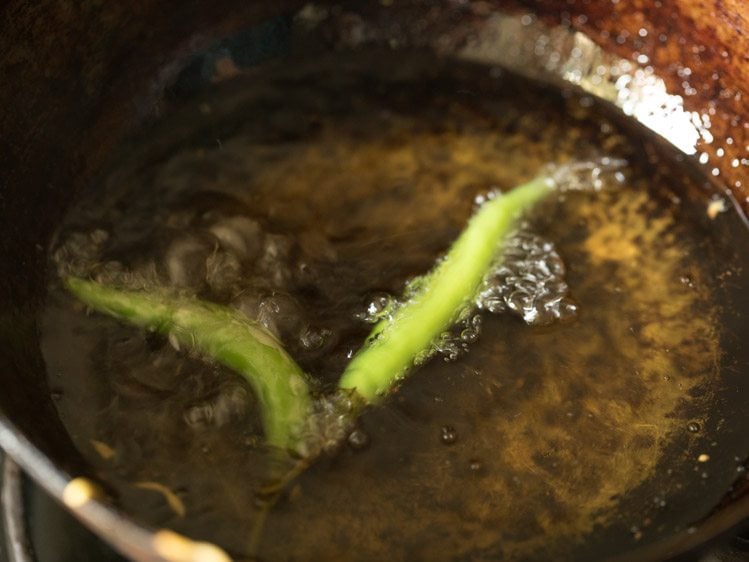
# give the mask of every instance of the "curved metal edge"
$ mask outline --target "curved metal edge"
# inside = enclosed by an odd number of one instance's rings
[[[0,446],[7,455],[5,468],[10,474],[10,479],[3,483],[3,507],[6,529],[9,525],[7,518],[14,519],[10,524],[14,525],[18,522],[15,514],[8,515],[8,509],[13,510],[13,506],[5,505],[16,501],[21,502],[20,473],[21,469],[45,491],[68,510],[84,525],[98,535],[104,538],[119,552],[130,559],[144,562],[161,561],[165,559],[156,553],[153,546],[154,532],[139,525],[105,504],[95,499],[75,508],[65,505],[62,500],[65,488],[71,480],[70,476],[54,466],[52,462],[23,435],[7,418],[0,414]],[[31,562],[31,559],[22,557],[10,562]],[[22,532],[21,526],[15,525],[13,532]]]
[[[0,501],[2,505],[2,517],[5,534],[7,552],[10,562],[33,562],[34,558],[32,546],[27,536],[26,522],[24,508],[22,486],[22,473],[20,467],[14,462],[10,456],[5,456],[2,471],[2,487],[0,491]]]
[[[43,488],[48,493],[59,500],[70,477],[61,470],[54,466],[50,459],[32,444],[19,429],[0,412],[0,448],[27,474]]]
[[[86,527],[103,539],[126,558],[139,562],[176,562],[199,559],[205,562],[231,562],[230,557],[218,547],[210,543],[198,542],[165,529],[153,529],[136,522],[100,498],[96,484],[84,477],[73,477],[59,469],[14,426],[4,415],[0,412],[0,445],[12,463],[10,486],[17,483],[8,497],[8,503],[22,506],[20,468]],[[21,525],[14,526],[14,531],[24,529],[21,509]],[[33,562],[28,558],[19,558],[10,562]]]
[[[665,538],[656,541],[649,545],[638,548],[625,555],[615,555],[606,559],[606,562],[653,562],[675,558],[684,555],[699,552],[701,548],[707,547],[714,541],[736,529],[746,522],[749,511],[749,496],[745,496],[727,505],[693,526]]]

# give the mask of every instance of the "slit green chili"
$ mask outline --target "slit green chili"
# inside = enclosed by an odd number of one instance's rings
[[[417,292],[388,319],[382,321],[375,326],[364,345],[349,363],[339,383],[341,389],[353,389],[370,404],[378,401],[396,382],[404,377],[419,354],[428,350],[436,338],[456,321],[460,312],[475,296],[481,281],[501,250],[501,243],[513,230],[524,213],[552,190],[553,181],[547,177],[540,177],[485,202],[473,216],[459,237],[453,244],[444,258],[422,281]]]
[[[284,449],[301,450],[305,422],[311,411],[311,402],[308,379],[296,362],[286,353],[277,339],[259,324],[251,322],[241,314],[228,308],[196,299],[176,297],[164,291],[145,292],[113,288],[96,282],[71,277],[66,280],[66,286],[73,294],[90,307],[125,322],[175,338],[179,344],[195,349],[245,377],[251,385],[261,407],[266,440],[269,445]]]
[[[128,323],[169,336],[180,344],[194,349],[244,376],[252,387],[261,406],[266,440],[269,445],[306,455],[304,431],[312,408],[309,378],[284,350],[276,338],[261,326],[229,308],[192,298],[177,297],[165,290],[143,291],[125,290],[70,276],[65,281],[67,288],[83,302],[92,308]],[[554,182],[547,177],[540,177],[485,202],[473,216],[464,230],[435,268],[422,279],[414,295],[394,313],[393,317],[376,325],[363,345],[346,368],[339,382],[339,389],[353,390],[367,403],[375,403],[395,384],[406,375],[418,355],[428,350],[440,333],[451,326],[475,295],[484,276],[501,251],[501,243],[513,230],[524,213],[552,190]]]

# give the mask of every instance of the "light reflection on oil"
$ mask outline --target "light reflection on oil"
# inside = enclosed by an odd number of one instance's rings
[[[625,114],[633,117],[686,154],[695,154],[700,142],[709,144],[713,142],[709,115],[685,110],[683,96],[670,94],[663,80],[657,76],[651,66],[640,66],[628,60],[606,53],[584,34],[562,27],[550,28],[529,15],[492,14],[478,29],[476,33],[459,54],[462,59],[502,66],[527,76],[546,81],[558,79],[565,83],[577,85],[585,91],[614,104]],[[636,60],[641,64],[647,64],[648,60],[644,55]]]

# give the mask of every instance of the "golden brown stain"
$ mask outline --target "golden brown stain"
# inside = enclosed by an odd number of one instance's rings
[[[580,303],[580,317],[569,323],[535,330],[510,317],[487,318],[484,335],[460,364],[432,361],[416,372],[385,405],[364,415],[362,423],[373,434],[370,449],[354,454],[344,450],[331,462],[326,458],[300,476],[293,489],[293,502],[278,502],[266,524],[260,555],[268,559],[510,559],[556,557],[597,527],[621,522],[620,501],[652,478],[668,449],[691,420],[703,421],[709,394],[695,399],[690,391],[715,380],[718,362],[717,317],[702,265],[690,260],[690,230],[675,219],[675,210],[654,194],[661,192],[640,169],[620,188],[609,186],[599,194],[567,194],[567,201],[543,210],[550,216],[539,218],[539,231],[556,244],[567,265],[572,297]],[[401,291],[404,280],[428,270],[465,224],[477,194],[526,182],[548,164],[599,155],[602,146],[618,156],[631,156],[627,138],[602,131],[598,117],[591,128],[579,127],[576,118],[587,118],[575,99],[553,116],[534,108],[477,110],[442,100],[436,126],[415,107],[384,117],[369,98],[352,96],[353,118],[324,119],[307,138],[275,143],[242,136],[223,139],[221,150],[186,149],[159,166],[157,181],[133,175],[131,185],[141,181],[148,189],[177,191],[191,185],[234,197],[281,232],[330,241],[334,255],[367,290]],[[237,552],[247,551],[244,530],[253,527],[255,491],[260,482],[255,462],[227,463],[237,445],[216,440],[208,454],[190,442],[194,456],[179,451],[196,469],[189,513],[199,513],[201,502],[220,507],[211,539]],[[458,440],[448,447],[439,442],[439,428],[447,424],[456,426]],[[129,482],[156,476],[153,459]],[[167,482],[174,460],[162,454],[159,469]],[[694,462],[702,451],[690,451],[683,461]],[[333,291],[344,282],[332,279]]]
[[[562,330],[534,338],[532,329],[515,325],[503,332],[504,338],[490,343],[493,354],[507,363],[497,376],[502,404],[474,423],[470,435],[461,437],[488,468],[483,476],[454,478],[455,465],[440,447],[421,447],[412,453],[418,470],[378,478],[364,472],[347,472],[364,496],[351,496],[332,485],[325,488],[328,509],[320,529],[347,529],[368,556],[392,555],[392,548],[374,537],[398,535],[391,520],[398,519],[408,536],[428,535],[418,552],[427,559],[440,560],[487,550],[510,559],[538,556],[555,541],[575,541],[610,521],[620,498],[650,478],[675,434],[685,431],[686,421],[675,413],[680,405],[694,402],[688,391],[716,376],[720,353],[710,296],[700,270],[684,259],[689,253],[671,213],[654,200],[642,180],[594,196],[579,196],[563,209],[574,216],[563,224],[584,223],[585,237],[576,241],[552,227],[549,237],[560,244],[571,268],[578,271],[571,293],[581,299],[581,319]],[[322,208],[337,204],[327,200],[335,190],[321,189],[307,193],[310,176],[323,186],[330,177],[344,185],[356,177],[376,191],[405,178],[431,192],[430,205],[406,198],[384,198],[362,211],[392,217],[381,229],[390,233],[437,223],[455,205],[468,207],[464,186],[513,185],[534,174],[546,161],[566,158],[549,145],[526,145],[520,166],[510,171],[496,167],[496,150],[517,150],[512,137],[501,140],[489,132],[475,131],[471,133],[413,134],[409,143],[363,142],[354,146],[334,136],[324,136],[312,147],[298,150],[291,160],[261,172],[259,194],[278,184]],[[293,552],[317,551],[333,558],[343,554],[336,545],[318,542],[318,533],[296,537]],[[424,152],[443,151],[442,165],[422,166]],[[287,514],[288,522],[273,518],[268,527],[293,525],[296,516]],[[469,390],[456,390],[455,407],[459,408]],[[304,496],[298,493],[294,509],[305,513]],[[601,302],[599,311],[589,299],[616,299],[616,304]],[[423,494],[436,498],[436,505],[415,499]],[[345,205],[349,194],[337,192],[338,204]],[[407,216],[420,217],[412,226],[402,223]],[[415,493],[404,503],[394,498]],[[522,357],[536,357],[533,368]],[[691,282],[682,281],[686,271]]]

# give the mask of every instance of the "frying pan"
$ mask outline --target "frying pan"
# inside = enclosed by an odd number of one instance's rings
[[[39,347],[38,312],[45,296],[46,248],[69,203],[100,171],[108,156],[123,139],[170,110],[167,93],[192,56],[219,38],[300,7],[300,2],[185,2],[178,4],[146,0],[125,4],[84,1],[74,5],[43,0],[33,3],[11,0],[2,9],[0,24],[0,101],[0,197],[2,265],[0,280],[0,382],[0,446],[49,493],[64,502],[78,518],[127,556],[140,560],[187,560],[197,552],[197,543],[145,527],[104,500],[77,501],[69,486],[72,478],[91,477],[94,472],[74,446],[53,404]],[[504,48],[484,48],[487,29],[497,29],[496,10],[533,17],[533,21],[558,31],[556,48],[573,50],[580,42],[608,64],[619,59],[647,69],[648,84],[657,84],[666,105],[676,100],[681,105],[660,121],[656,111],[637,111],[638,105],[621,108],[688,154],[705,154],[713,189],[725,194],[738,210],[747,210],[747,153],[749,145],[749,108],[744,99],[749,81],[749,9],[739,0],[665,0],[652,2],[527,0],[502,2],[359,2],[345,8],[377,29],[409,28],[407,22],[422,21],[426,24],[409,37],[422,45],[458,52],[465,58],[512,67],[540,79],[573,83],[615,104],[621,101],[587,84],[582,75],[529,56],[524,41],[533,36],[502,21]],[[592,534],[580,550],[590,558],[663,559],[688,551],[743,522],[749,514],[748,488],[738,468],[749,454],[744,403],[748,392],[749,352],[743,347],[739,308],[735,326],[726,325],[726,346],[734,351],[703,432],[717,476],[697,486],[691,468],[677,465],[667,478],[683,480],[685,493],[674,499],[673,518],[643,541],[622,542],[604,531]],[[737,229],[725,243],[745,251],[745,232]],[[743,277],[728,301],[740,308]],[[693,126],[675,129],[667,125],[686,115]]]

